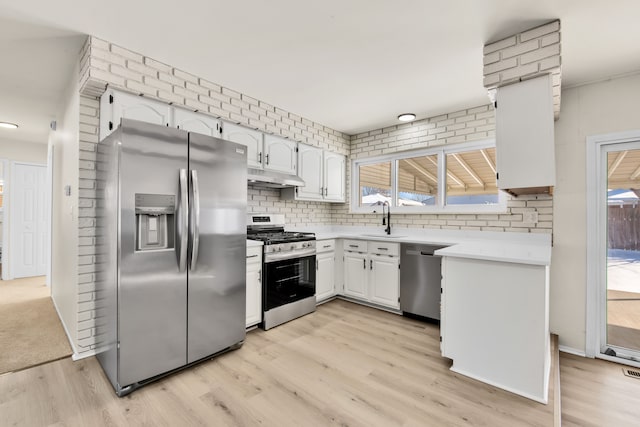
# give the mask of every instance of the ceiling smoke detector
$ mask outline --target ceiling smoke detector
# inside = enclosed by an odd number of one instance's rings
[[[401,114],[397,117],[399,121],[406,122],[408,122],[414,120],[416,117],[416,115],[412,113],[405,113]]]
[[[0,121],[0,128],[15,129],[19,128],[18,127],[18,125],[13,123],[5,122]]]

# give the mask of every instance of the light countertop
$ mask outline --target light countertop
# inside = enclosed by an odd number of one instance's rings
[[[435,252],[436,255],[535,265],[549,266],[551,261],[551,234],[452,230],[396,228],[392,229],[391,238],[384,234],[382,227],[375,227],[321,226],[319,227],[306,227],[297,231],[310,231],[315,232],[317,240],[333,239],[340,238],[403,243],[430,244],[448,246]]]

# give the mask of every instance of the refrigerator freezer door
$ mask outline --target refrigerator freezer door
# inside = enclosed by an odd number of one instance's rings
[[[190,254],[188,277],[188,334],[187,362],[193,362],[223,350],[245,339],[246,246],[247,160],[245,146],[207,136],[190,133],[189,164],[191,171],[191,186],[192,208],[199,207],[199,212],[193,212],[191,217]],[[192,223],[198,218],[199,224]],[[197,251],[197,258],[192,257]]]
[[[120,195],[119,241],[120,251],[119,271],[120,283],[118,291],[119,316],[118,320],[119,362],[118,383],[122,387],[142,381],[182,366],[186,364],[187,271],[179,272],[180,238],[189,231],[184,229],[188,215],[180,193],[180,170],[188,167],[188,137],[186,132],[135,121],[122,120],[119,191]],[[175,214],[169,214],[168,232],[173,234],[175,243],[170,248],[154,250],[136,250],[136,195],[140,201],[143,196],[150,201],[157,195],[157,200],[165,200],[160,208],[156,206],[144,207],[147,214],[154,209],[174,210]],[[186,170],[181,177],[186,184]]]

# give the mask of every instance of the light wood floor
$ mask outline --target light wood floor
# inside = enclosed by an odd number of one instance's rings
[[[450,372],[448,361],[440,357],[438,327],[343,301],[333,301],[319,307],[317,312],[269,331],[253,330],[242,348],[147,386],[122,399],[117,398],[94,357],[76,362],[66,359],[0,377],[0,425],[39,426],[159,425],[184,426],[196,425],[229,426],[443,426],[447,425],[492,426],[553,425],[551,408]],[[640,380],[623,376],[620,365],[561,354],[563,425],[578,426],[632,426],[640,421]]]
[[[607,295],[607,343],[621,347],[636,350],[640,350],[640,293],[608,290]]]

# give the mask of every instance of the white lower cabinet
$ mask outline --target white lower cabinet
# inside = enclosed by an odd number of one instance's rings
[[[366,254],[355,252],[345,251],[344,256],[344,293],[345,295],[360,299],[367,300],[367,286],[366,281],[368,274],[366,266]]]
[[[262,246],[256,246],[247,248],[246,265],[246,327],[254,326],[262,321],[262,284],[261,280],[262,266]]]
[[[399,258],[386,255],[380,255],[374,254],[370,256],[370,263],[371,267],[369,284],[370,288],[370,298],[371,302],[382,305],[394,308],[399,308]]]
[[[395,309],[399,309],[399,243],[371,242],[352,240],[343,241],[344,257],[344,294],[351,297]]]
[[[549,303],[549,266],[482,260],[444,256],[442,260],[442,289],[440,334],[442,355],[453,360],[451,370],[543,403],[547,403],[550,366]]]
[[[335,283],[335,241],[333,240],[316,241],[317,254],[316,257],[316,301],[320,302],[334,296],[336,294]]]

